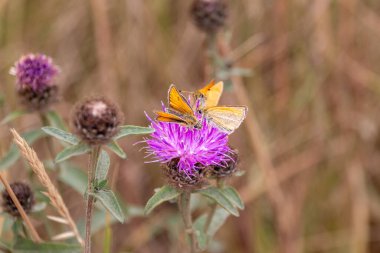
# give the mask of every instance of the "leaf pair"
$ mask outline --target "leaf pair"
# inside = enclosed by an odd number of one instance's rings
[[[64,161],[72,157],[88,153],[91,149],[90,146],[82,142],[74,135],[64,130],[54,127],[49,126],[47,127],[43,127],[42,130],[49,135],[50,135],[61,141],[73,145],[68,147],[67,147],[57,155],[55,159],[57,163]],[[125,153],[116,141],[126,136],[136,134],[148,134],[153,132],[153,129],[148,127],[130,126],[120,126],[119,131],[113,139],[107,146],[110,150],[120,157],[124,159],[128,156]]]
[[[217,203],[229,213],[235,216],[239,216],[238,209],[243,209],[244,205],[239,195],[235,189],[231,187],[221,188],[213,187],[209,187],[196,192],[211,199]],[[165,185],[156,192],[148,201],[145,207],[145,213],[146,215],[150,214],[153,210],[155,208],[159,205],[167,201],[177,198],[181,192],[174,188],[168,185]]]

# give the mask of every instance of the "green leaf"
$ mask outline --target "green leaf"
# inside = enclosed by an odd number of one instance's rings
[[[21,238],[19,238],[13,247],[13,251],[11,252],[18,253],[80,253],[82,250],[80,246],[81,245],[74,244],[52,243],[46,242],[48,243],[41,243],[37,244],[29,240]]]
[[[119,146],[117,142],[113,141],[108,144],[107,145],[108,148],[117,155],[123,159],[125,159],[127,156],[120,146]]]
[[[242,210],[244,209],[244,204],[240,197],[239,193],[232,187],[227,187],[222,189],[224,196],[226,196],[234,206]]]
[[[78,167],[77,167],[70,163],[64,162],[65,163],[61,163],[61,169],[59,172],[59,180],[64,183],[71,187],[75,190],[82,195],[83,195],[86,190],[87,186],[87,174]]]
[[[91,149],[87,144],[83,143],[79,143],[79,144],[65,148],[64,150],[57,154],[56,158],[55,159],[56,162],[59,163],[72,157],[75,156],[81,155],[89,152]]]
[[[207,219],[207,215],[201,215],[194,223],[194,228],[196,235],[199,249],[203,251],[207,249],[207,245],[209,240],[208,236],[205,232],[204,229]]]
[[[110,158],[107,152],[103,150],[102,150],[99,156],[99,158],[97,162],[95,178],[99,181],[106,180],[110,165]]]
[[[0,161],[0,171],[5,169],[11,166],[17,161],[20,156],[19,150],[15,144],[12,144],[8,152]],[[43,137],[47,135],[41,130],[39,129],[37,130],[33,130],[29,132],[24,133],[21,135],[29,145],[33,144],[34,142]]]
[[[47,119],[51,125],[52,126],[62,130],[66,131],[68,130],[66,125],[60,116],[54,111],[50,111],[45,114],[45,115]]]
[[[4,118],[0,123],[0,125],[4,125],[24,115],[28,113],[27,112],[22,110],[17,110],[12,112],[6,116]]]
[[[116,140],[117,140],[124,137],[128,135],[149,134],[154,132],[154,129],[149,127],[145,127],[129,125],[127,125],[119,127],[119,131],[113,139]]]
[[[45,126],[47,127],[42,127],[42,129],[45,133],[58,139],[59,140],[66,142],[70,144],[75,145],[79,143],[79,139],[74,135],[70,133],[55,127]]]
[[[105,179],[101,181],[98,181],[97,185],[94,187],[99,190],[97,191],[104,189],[104,188],[107,184],[108,180],[106,179]]]
[[[221,189],[214,187],[208,187],[208,188],[200,190],[197,192],[215,201],[222,207],[232,214],[233,215],[238,217],[239,216],[239,212],[229,200],[227,197],[225,197]]]
[[[213,216],[207,231],[206,232],[208,236],[212,238],[215,234],[225,222],[230,214],[225,209],[221,208],[217,208]]]
[[[146,215],[150,214],[153,210],[155,208],[159,205],[166,201],[172,200],[180,195],[180,192],[179,192],[174,188],[170,186],[166,185],[165,185],[150,198],[147,203],[144,210],[145,214]]]
[[[92,195],[103,204],[103,205],[119,222],[123,223],[125,219],[123,212],[114,193],[110,190],[101,190],[95,193],[90,193],[88,194]]]

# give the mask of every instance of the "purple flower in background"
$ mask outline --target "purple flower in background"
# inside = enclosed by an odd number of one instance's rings
[[[18,89],[22,89],[28,87],[35,91],[43,89],[53,84],[54,77],[59,73],[59,69],[53,62],[51,58],[45,55],[41,54],[29,54],[20,58],[11,69],[9,74],[15,75],[17,79]]]
[[[148,144],[147,149],[148,156],[152,156],[155,158],[153,162],[159,162],[167,165],[170,161],[175,161],[179,172],[183,172],[187,175],[191,176],[197,171],[209,166],[217,165],[221,166],[226,165],[230,158],[231,150],[228,145],[228,135],[222,132],[218,129],[208,124],[205,120],[200,129],[192,128],[174,123],[156,122],[149,118],[151,125],[155,130],[155,132],[151,134],[151,138],[144,141]]]

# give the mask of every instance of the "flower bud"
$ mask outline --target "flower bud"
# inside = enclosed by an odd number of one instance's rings
[[[10,184],[11,187],[16,196],[26,213],[28,213],[31,211],[34,204],[34,195],[31,189],[27,184],[20,182],[17,182]],[[4,211],[15,217],[19,217],[20,215],[14,203],[9,194],[5,189],[2,193],[2,205],[3,211]]]
[[[114,137],[118,130],[118,127],[121,121],[121,114],[117,107],[112,103],[104,98],[91,98],[93,99],[88,99],[78,105],[75,109],[73,117],[73,122],[76,132],[81,139],[85,142],[91,145],[99,145],[108,143]]]
[[[209,33],[213,33],[217,32],[220,28],[224,26],[227,16],[227,5],[225,0],[195,0],[192,5],[191,10],[191,14],[194,22],[197,27],[201,30]]]
[[[230,157],[228,161],[226,161],[226,163],[227,164],[210,166],[210,167],[207,172],[207,176],[211,178],[224,178],[232,176],[237,170],[238,158],[238,153],[236,149],[231,151]]]

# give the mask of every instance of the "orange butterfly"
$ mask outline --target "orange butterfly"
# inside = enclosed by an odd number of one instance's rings
[[[229,134],[235,131],[240,125],[245,118],[248,108],[245,106],[217,106],[223,91],[223,82],[214,83],[216,82],[212,81],[201,89],[193,93],[193,96],[195,101],[193,107],[189,103],[177,88],[173,85],[170,86],[168,93],[168,98],[169,108],[165,111],[155,111],[156,115],[157,115],[156,120],[164,122],[172,122],[197,128],[201,128],[201,121],[195,116],[194,108],[210,122],[221,130]]]
[[[168,94],[168,100],[169,108],[165,111],[155,111],[156,116],[157,114],[156,120],[164,122],[171,122],[189,126],[197,128],[201,128],[201,122],[197,118],[192,108],[184,96],[180,93],[176,87],[172,84],[169,89]]]

